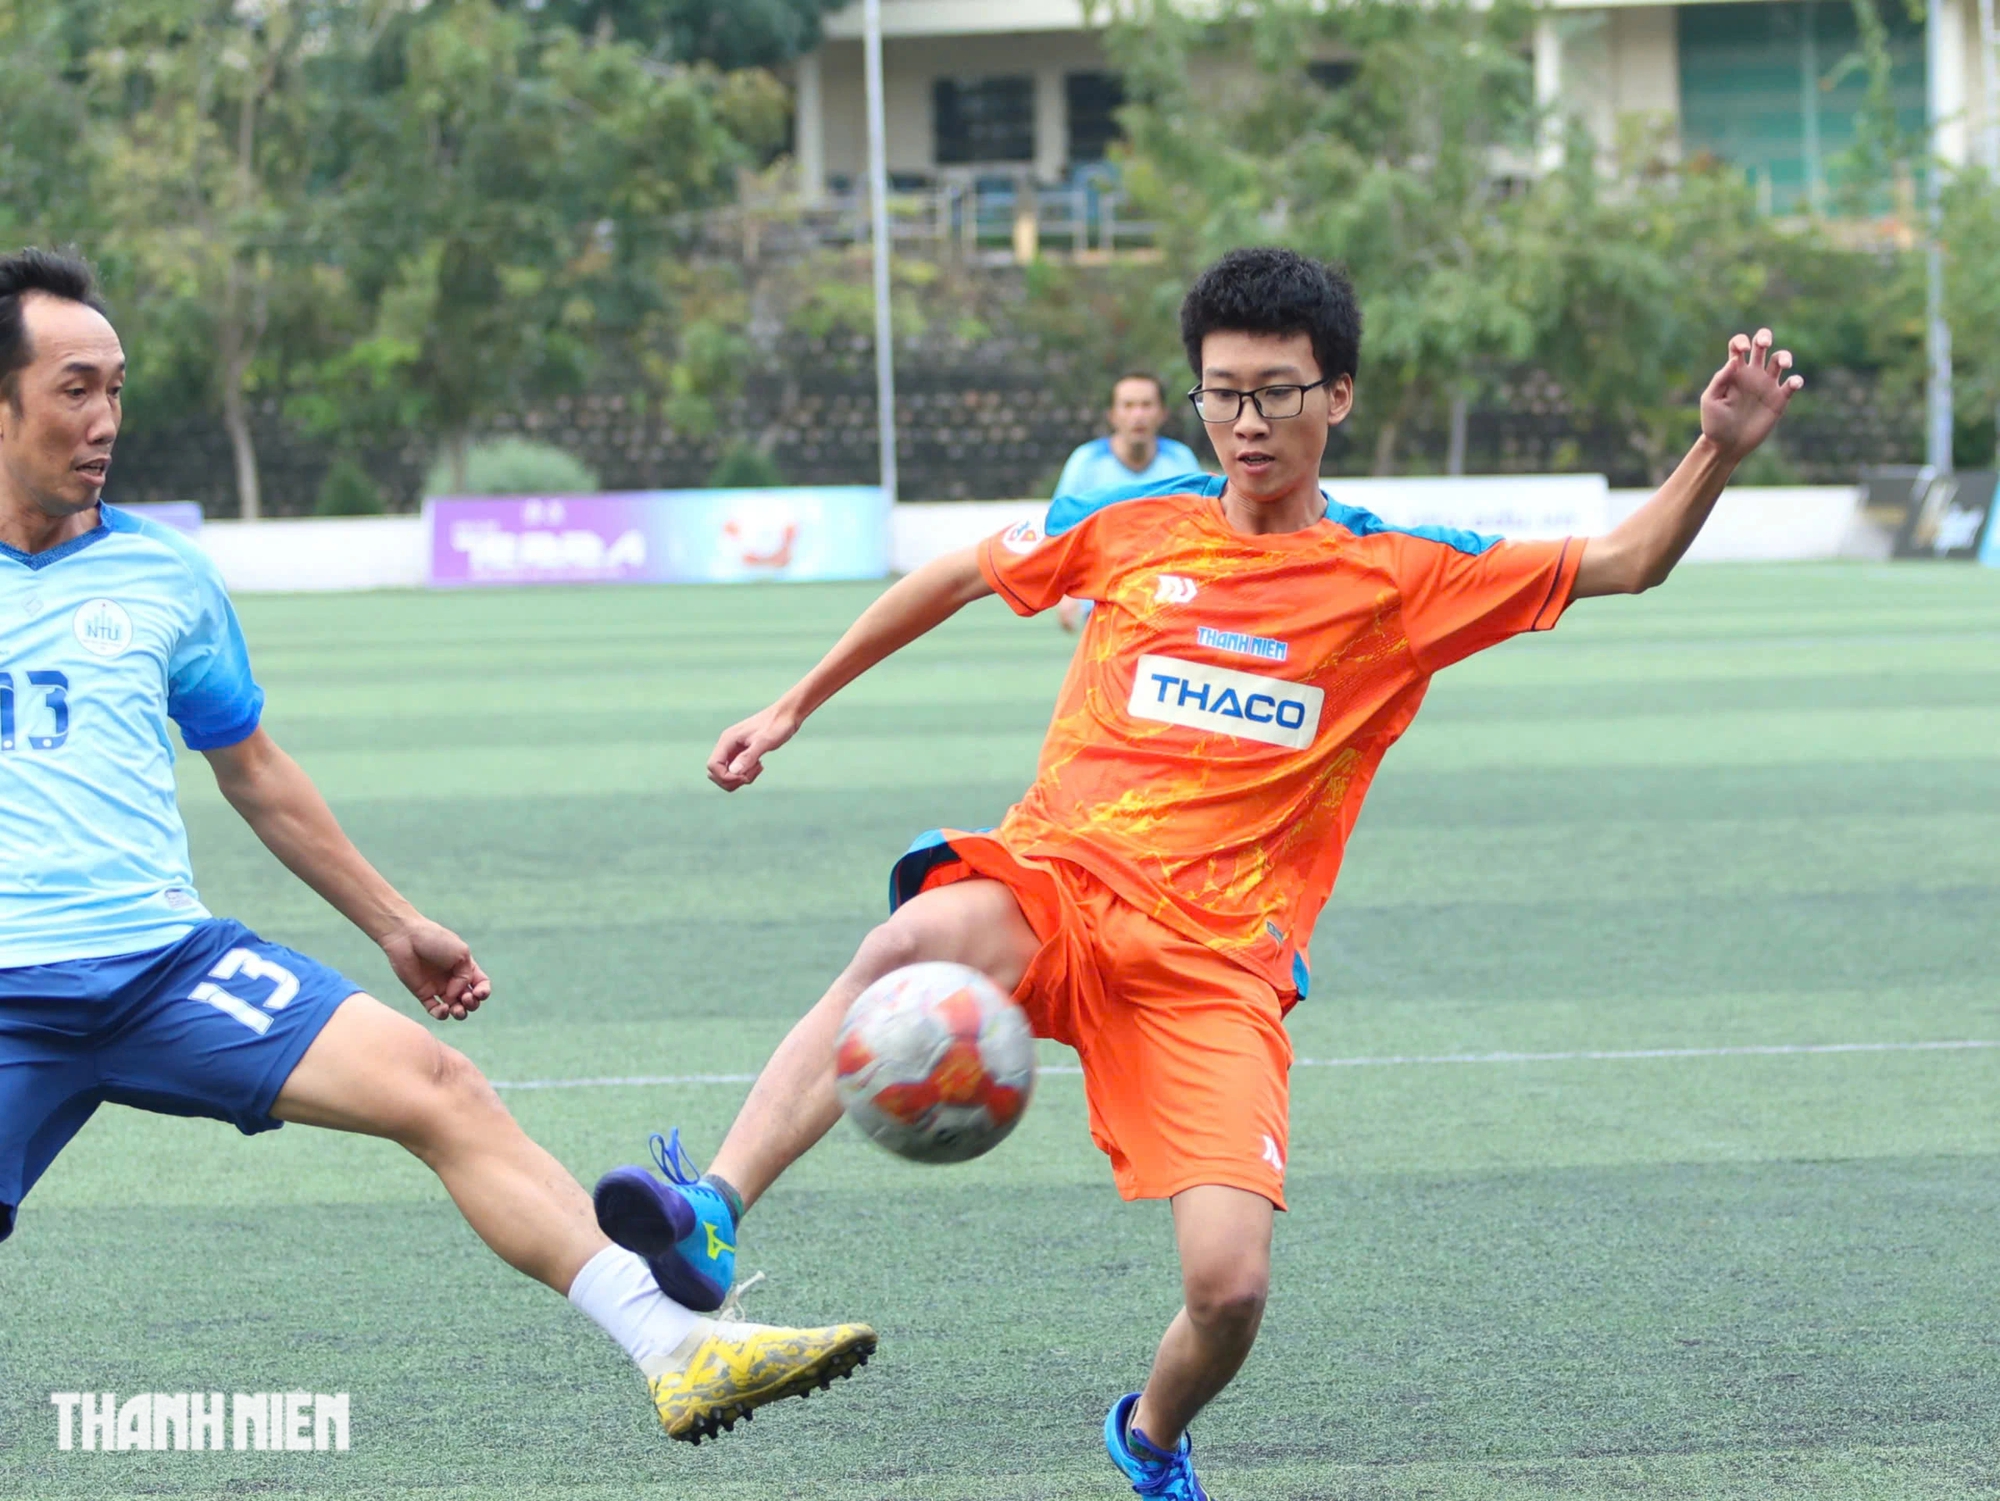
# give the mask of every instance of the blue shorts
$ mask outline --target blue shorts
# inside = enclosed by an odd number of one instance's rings
[[[20,1200],[103,1101],[160,1113],[221,1119],[247,1134],[278,1128],[269,1111],[296,1064],[340,1004],[364,988],[289,948],[263,941],[239,922],[211,918],[173,945],[137,954],[0,969],[0,1241],[11,1233]]]

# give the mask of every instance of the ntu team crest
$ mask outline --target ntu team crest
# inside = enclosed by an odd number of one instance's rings
[[[131,617],[123,606],[110,598],[99,598],[87,602],[78,609],[73,621],[73,632],[80,645],[95,656],[108,659],[120,656],[133,644],[134,632]]]

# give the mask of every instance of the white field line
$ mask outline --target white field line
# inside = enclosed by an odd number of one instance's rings
[[[1323,1059],[1295,1058],[1294,1068],[1362,1068],[1543,1063],[1644,1061],[1724,1058],[1959,1051],[2000,1049],[2000,1039],[1965,1039],[1957,1040],[1756,1045],[1549,1052],[1493,1052],[1473,1054],[1375,1056]],[[671,1075],[640,1075],[491,1082],[499,1089],[532,1090],[745,1084],[755,1081],[753,1073],[710,1073]],[[1045,1075],[1079,1075],[1082,1069],[1073,1065],[1047,1065],[1038,1071]]]

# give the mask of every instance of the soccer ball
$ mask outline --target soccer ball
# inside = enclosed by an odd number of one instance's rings
[[[845,1113],[875,1142],[905,1158],[922,1163],[961,1163],[986,1153],[1008,1135],[1026,1109],[1035,1081],[1035,1044],[1026,1014],[981,972],[963,965],[934,961],[905,966],[878,979],[852,1004],[838,1036],[835,1083]]]

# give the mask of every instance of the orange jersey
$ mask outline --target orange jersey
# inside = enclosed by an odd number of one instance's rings
[[[1368,513],[1331,503],[1326,518],[1302,532],[1251,536],[1234,531],[1221,513],[1221,477],[1198,476],[1052,503],[1044,526],[1023,523],[981,544],[978,562],[988,583],[1018,614],[1035,614],[1069,595],[1097,602],[1055,707],[1035,782],[996,832],[1015,853],[1074,861],[1142,912],[1242,964],[1287,992],[1308,988],[1304,943],[1333,887],[1346,843],[1381,757],[1410,723],[1436,670],[1523,631],[1551,628],[1572,598],[1581,541],[1511,543],[1463,532],[1395,530]]]

